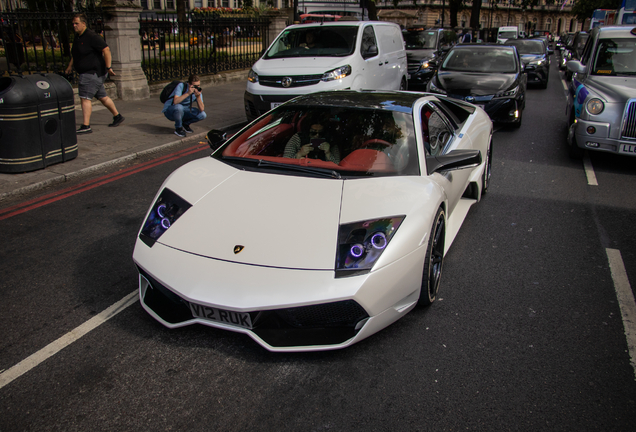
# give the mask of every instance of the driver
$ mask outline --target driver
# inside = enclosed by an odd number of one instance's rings
[[[324,137],[324,127],[319,123],[315,123],[310,126],[309,136],[303,136],[304,139],[301,139],[301,135],[297,133],[292,136],[286,145],[284,153],[284,157],[297,159],[308,158],[319,159],[332,162],[336,164],[340,163],[340,156],[338,146],[329,144]]]

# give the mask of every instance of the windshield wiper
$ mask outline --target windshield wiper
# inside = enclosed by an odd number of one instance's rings
[[[343,177],[336,171],[323,168],[318,168],[294,165],[257,159],[234,157],[224,157],[223,159],[237,162],[254,164],[258,167],[276,168],[307,173],[324,177],[340,179]]]

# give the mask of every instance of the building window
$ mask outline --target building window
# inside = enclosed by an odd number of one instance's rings
[[[552,20],[549,17],[546,22],[546,29],[547,31],[551,31]]]
[[[222,0],[222,7],[228,8],[230,7],[229,4],[229,0]]]
[[[194,7],[197,8],[201,8],[203,7],[203,3],[202,0],[194,0]]]
[[[148,0],[141,0],[141,6],[143,10],[148,10]]]
[[[166,0],[166,9],[174,10],[175,9],[175,5],[174,0]]]
[[[154,0],[153,3],[154,3],[153,8],[157,10],[161,10],[161,1],[159,0]]]

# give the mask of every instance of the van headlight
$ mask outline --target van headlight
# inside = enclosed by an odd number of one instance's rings
[[[516,95],[519,90],[519,86],[517,86],[513,88],[496,95],[496,97],[511,97]]]
[[[259,75],[252,70],[251,68],[248,74],[248,81],[252,83],[258,83],[259,81],[258,76]]]
[[[538,60],[536,61],[532,61],[528,64],[535,66],[541,66],[544,62],[544,60]]]
[[[352,73],[352,69],[350,65],[346,65],[324,73],[321,79],[321,81],[325,82],[342,79],[351,74]]]

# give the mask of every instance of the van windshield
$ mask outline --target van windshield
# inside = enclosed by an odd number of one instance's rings
[[[514,31],[500,31],[499,34],[498,38],[501,39],[516,39],[517,37],[517,33]]]
[[[300,57],[333,56],[349,56],[355,51],[356,41],[359,26],[333,26],[323,25],[318,27],[314,26],[302,28],[296,28],[285,30],[275,42],[264,56],[265,59]]]
[[[437,31],[408,30],[403,32],[403,36],[406,44],[406,49],[435,49],[437,45]]]

